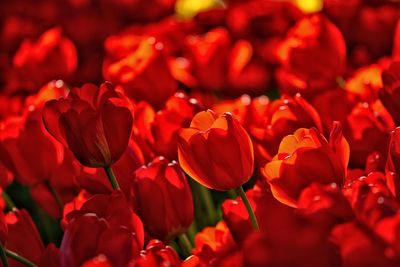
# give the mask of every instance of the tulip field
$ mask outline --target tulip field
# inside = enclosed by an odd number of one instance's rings
[[[0,267],[400,267],[400,0],[12,0],[2,0],[0,4]]]

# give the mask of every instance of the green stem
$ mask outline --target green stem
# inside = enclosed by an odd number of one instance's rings
[[[205,187],[198,183],[197,184],[202,201],[206,208],[209,219],[210,224],[214,224],[217,217],[216,210],[211,193],[209,189]]]
[[[111,167],[112,166],[107,166],[105,167],[104,168],[104,169],[113,188],[113,189],[117,190],[121,188],[120,187],[117,180]]]
[[[196,233],[198,232],[197,227],[196,221],[194,220],[190,226],[187,231],[187,234],[192,244],[193,243],[194,243]]]
[[[5,202],[7,207],[10,211],[14,209],[15,207],[16,209],[16,205],[15,204],[8,194],[4,191],[2,192],[2,196]]]
[[[232,189],[232,190],[227,191],[228,197],[231,199],[236,199],[237,198],[237,194],[235,190]]]
[[[3,267],[9,267],[9,265],[8,260],[3,246],[0,242],[0,256]]]
[[[60,208],[61,209],[61,213],[63,212],[64,206],[64,205],[62,201],[60,196],[57,191],[51,184],[49,180],[46,180],[45,183],[51,193],[55,199],[57,203],[57,204]]]
[[[32,267],[36,267],[38,266],[27,259],[23,257],[12,251],[5,249],[5,254],[9,257],[25,265],[25,266]]]
[[[189,239],[185,232],[183,233],[178,236],[179,243],[182,248],[184,256],[187,257],[191,255],[192,253],[192,249],[193,249]]]
[[[240,187],[236,189],[236,193],[240,196],[247,210],[252,226],[255,231],[259,231],[259,228],[257,220],[253,210],[242,186],[240,186]]]

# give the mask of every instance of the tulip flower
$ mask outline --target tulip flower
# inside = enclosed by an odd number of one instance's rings
[[[77,68],[77,52],[74,43],[63,35],[61,28],[52,28],[43,33],[37,41],[25,39],[21,44],[13,59],[14,68],[9,78],[7,90],[13,92],[22,89],[30,93],[34,93],[42,86],[53,79],[61,78],[65,79],[70,78]]]
[[[116,190],[110,195],[96,195],[88,199],[79,209],[70,211],[65,217],[65,233],[60,248],[60,267],[81,267],[82,264],[100,254],[104,254],[112,265],[118,267],[126,267],[132,258],[138,256],[144,242],[144,237],[143,224],[137,215],[130,209],[129,204],[121,191]]]
[[[152,240],[146,245],[146,250],[142,251],[139,257],[137,258],[134,266],[141,267],[146,267],[150,266],[159,267],[166,266],[177,267],[182,266],[180,258],[176,252],[173,248],[169,246],[165,246],[161,241],[157,240]]]
[[[346,174],[346,169],[349,158],[349,146],[342,134],[341,126],[336,122],[331,133],[329,143],[320,132],[314,128],[309,129],[301,128],[295,131],[293,135],[286,136],[281,142],[278,153],[273,160],[265,165],[263,171],[271,187],[273,194],[278,200],[287,205],[296,207],[298,199],[302,191],[313,182],[318,182],[322,184],[336,183],[338,185],[343,185]]]
[[[229,257],[229,255],[239,250],[239,248],[233,239],[231,234],[227,226],[224,221],[220,221],[216,226],[210,227],[205,227],[202,231],[197,233],[195,237],[195,241],[196,247],[193,252],[194,255],[198,257],[200,262],[206,266],[210,264],[214,264],[218,265],[224,257]]]
[[[322,131],[322,125],[320,117],[316,111],[300,94],[296,94],[294,97],[284,96],[270,103],[269,104],[266,109],[264,121],[259,125],[251,126],[249,131],[252,137],[254,143],[256,154],[256,161],[263,163],[262,165],[271,160],[278,150],[279,144],[285,136],[292,133],[299,128],[307,128],[314,127],[321,131]]]
[[[20,210],[14,209],[13,211],[6,214],[5,216],[5,220],[7,224],[8,234],[5,243],[6,252],[5,252],[9,259],[10,266],[35,266],[40,260],[41,256],[44,251],[44,246],[37,229],[27,210]]]
[[[171,160],[177,159],[177,136],[180,128],[189,126],[192,118],[196,113],[202,110],[201,104],[196,99],[187,97],[184,93],[176,93],[175,95],[169,98],[165,104],[165,108],[157,112],[151,124],[151,133],[148,134],[149,143],[157,155],[163,156]]]
[[[193,220],[193,205],[192,194],[188,183],[184,174],[176,162],[169,163],[164,157],[158,157],[149,164],[136,170],[134,176],[133,189],[134,207],[144,223],[146,230],[151,237],[163,240],[169,240],[180,234],[184,233],[191,224]]]
[[[104,83],[98,88],[91,84],[86,84],[81,88],[76,88],[72,89],[66,98],[61,98],[57,100],[52,100],[46,103],[43,112],[43,120],[49,133],[65,146],[70,149],[81,164],[90,167],[104,167],[114,188],[120,188],[109,166],[119,159],[126,149],[128,144],[131,132],[133,120],[132,115],[126,101],[121,94],[116,92],[110,83]]]
[[[103,69],[104,77],[123,89],[125,94],[130,98],[136,101],[145,100],[157,107],[161,107],[168,98],[175,92],[177,85],[168,67],[166,58],[163,52],[163,44],[157,41],[154,37],[144,36],[139,36],[131,34],[123,34],[109,37],[105,42],[106,56]],[[157,82],[153,81],[157,76]]]
[[[342,34],[334,24],[321,14],[317,14],[304,18],[298,21],[294,27],[290,29],[286,38],[282,43],[277,52],[282,66],[277,73],[277,79],[282,89],[290,94],[292,94],[300,91],[306,97],[315,95],[315,93],[328,89],[336,85],[336,77],[343,75],[346,63],[346,46]]]
[[[347,116],[346,120],[343,124],[343,132],[349,143],[351,151],[350,162],[354,166],[364,166],[367,158],[370,153],[377,151],[386,156],[388,149],[388,145],[390,137],[390,133],[395,127],[392,118],[379,101],[372,104],[362,103],[357,104]]]
[[[189,128],[185,128],[180,131],[178,142],[178,153],[179,161],[184,171],[194,179],[208,188],[224,191],[237,188],[249,180],[253,172],[254,161],[253,146],[250,137],[237,120],[228,112],[218,117],[213,111],[209,110],[196,114],[191,123]]]
[[[0,123],[0,160],[16,177],[19,182],[24,185],[31,186],[39,183],[51,178],[55,170],[62,161],[64,152],[63,147],[51,136],[47,132],[43,125],[39,109],[27,112],[24,116],[18,117],[11,117],[5,120]]]
[[[236,189],[243,199],[252,219],[253,228],[258,229],[256,219],[245,194],[241,186],[250,179],[254,168],[254,154],[252,142],[246,131],[234,117],[229,112],[218,116],[211,110],[207,110],[196,114],[192,120],[189,128],[185,128],[181,130],[178,140],[178,156],[180,164],[184,171],[195,180],[209,188],[224,191]]]
[[[197,79],[198,87],[208,90],[220,90],[226,86],[225,76],[227,68],[226,61],[231,43],[230,37],[227,30],[223,28],[216,28],[202,35],[190,35],[185,38],[185,48],[186,56],[190,63],[193,76]]]

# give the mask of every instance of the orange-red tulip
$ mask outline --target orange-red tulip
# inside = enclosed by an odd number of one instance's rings
[[[291,206],[296,206],[301,193],[304,189],[314,182],[325,184],[335,183],[339,185],[343,184],[346,173],[346,169],[349,158],[349,146],[342,134],[341,127],[336,123],[330,135],[329,143],[319,131],[314,128],[309,129],[301,128],[296,131],[293,135],[286,136],[281,142],[278,153],[271,162],[266,164],[263,170],[266,177],[270,185],[274,196],[281,202]]]

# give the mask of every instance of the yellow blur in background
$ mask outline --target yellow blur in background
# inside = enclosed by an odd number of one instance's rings
[[[176,14],[181,18],[185,19],[189,19],[193,17],[198,13],[204,11],[217,7],[224,7],[225,5],[224,1],[218,0],[177,0],[175,7]],[[291,2],[304,12],[307,13],[313,13],[317,12],[321,10],[323,6],[323,0],[280,0],[283,1],[287,1]],[[281,1],[277,0],[275,1]]]

